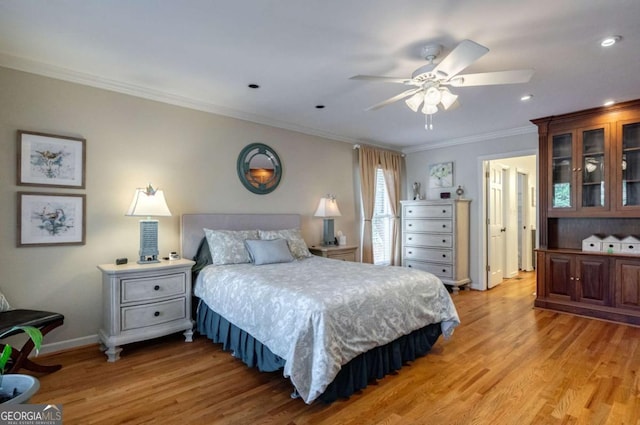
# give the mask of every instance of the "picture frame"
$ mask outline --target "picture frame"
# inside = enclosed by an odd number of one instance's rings
[[[453,162],[449,161],[430,165],[429,168],[429,188],[444,188],[453,187]]]
[[[19,130],[18,133],[17,184],[24,186],[46,186],[51,187],[85,189],[86,139]]]
[[[24,192],[18,192],[18,222],[17,247],[40,246],[85,245],[86,223],[86,194],[67,194]]]

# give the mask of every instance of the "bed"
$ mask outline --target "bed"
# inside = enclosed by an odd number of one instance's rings
[[[309,404],[318,399],[328,402],[351,395],[369,383],[401,368],[403,364],[428,353],[441,334],[447,339],[460,322],[451,298],[442,282],[432,274],[406,268],[377,266],[335,260],[309,255],[299,233],[300,216],[293,214],[188,214],[181,217],[182,257],[195,259],[194,274],[194,295],[199,298],[196,320],[197,330],[251,367],[264,371],[282,370],[284,376],[292,382],[295,394]],[[240,239],[248,239],[245,251],[238,244]],[[234,254],[220,261],[221,251]]]

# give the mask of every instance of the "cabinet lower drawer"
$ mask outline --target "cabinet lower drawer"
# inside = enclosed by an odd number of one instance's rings
[[[407,259],[425,261],[435,261],[445,263],[452,263],[452,251],[445,249],[436,249],[413,247],[404,247],[404,258]]]
[[[444,220],[436,219],[432,220],[422,219],[408,219],[404,221],[404,230],[410,232],[435,232],[452,233],[452,220]]]
[[[452,205],[414,205],[404,208],[404,216],[408,218],[450,218],[453,216],[453,212]]]
[[[451,265],[444,264],[440,264],[426,263],[418,261],[405,261],[405,267],[413,268],[429,272],[439,277],[444,278],[453,278],[453,271]]]
[[[121,282],[121,303],[144,301],[181,295],[186,293],[186,278],[184,273],[152,277],[124,279]]]
[[[186,298],[178,298],[178,299],[144,305],[129,307],[123,307],[121,310],[121,331],[156,325],[162,323],[180,319],[187,317],[186,312]]]
[[[452,235],[448,234],[433,234],[411,233],[405,233],[404,238],[404,245],[415,246],[427,246],[436,247],[451,248],[453,244],[453,240]]]

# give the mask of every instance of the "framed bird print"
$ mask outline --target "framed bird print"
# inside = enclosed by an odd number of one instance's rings
[[[18,192],[18,238],[17,247],[36,246],[69,245],[85,245],[85,221],[85,195],[24,192]]]
[[[86,160],[85,139],[24,131],[18,131],[18,145],[17,184],[28,186],[43,186],[85,189],[85,164]]]

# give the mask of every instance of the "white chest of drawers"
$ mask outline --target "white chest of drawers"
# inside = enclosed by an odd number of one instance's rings
[[[402,266],[428,271],[439,277],[447,285],[452,286],[454,290],[471,282],[469,275],[469,210],[470,200],[436,200],[432,201],[401,201],[402,209]]]
[[[127,264],[123,265],[105,264],[97,266],[102,271],[103,297],[103,324],[98,333],[109,362],[118,361],[121,350],[120,345],[166,335],[183,330],[187,342],[192,342],[191,297],[191,267],[195,262],[181,259],[172,261],[164,261],[154,264]]]

